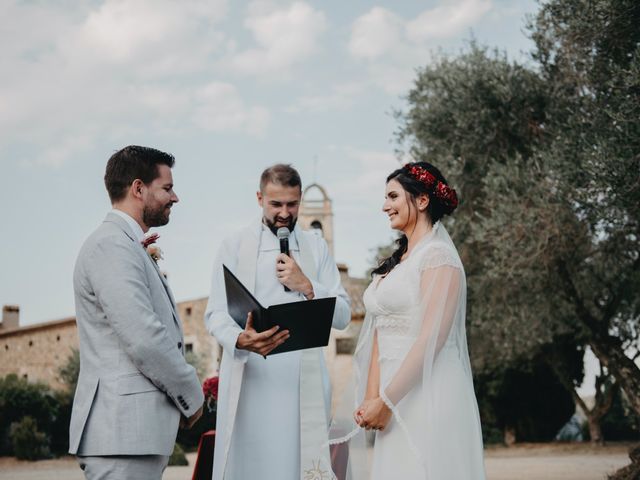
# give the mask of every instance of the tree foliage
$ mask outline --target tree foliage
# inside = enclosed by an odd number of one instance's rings
[[[461,252],[468,274],[470,339],[474,364],[479,371],[491,371],[502,365],[534,358],[571,338],[570,351],[588,344],[627,394],[635,410],[640,413],[640,371],[627,354],[637,342],[640,305],[640,246],[638,242],[640,185],[640,3],[629,0],[553,0],[542,5],[538,14],[528,22],[535,47],[532,57],[536,65],[527,66],[508,61],[505,56],[471,44],[469,50],[456,57],[441,59],[421,70],[408,97],[409,110],[398,114],[400,125],[398,140],[416,160],[426,160],[440,166],[463,198],[450,230]],[[581,378],[581,370],[553,369],[565,385],[576,384]]]

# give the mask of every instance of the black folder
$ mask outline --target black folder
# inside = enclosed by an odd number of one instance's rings
[[[309,300],[273,305],[267,308],[263,307],[250,292],[224,264],[223,266],[228,312],[240,327],[244,329],[248,312],[252,312],[253,326],[258,333],[278,325],[281,330],[289,330],[290,336],[285,342],[274,349],[268,355],[324,346],[328,343],[336,301],[336,297]]]

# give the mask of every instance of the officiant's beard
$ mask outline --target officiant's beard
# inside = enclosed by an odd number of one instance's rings
[[[297,221],[296,217],[291,216],[287,220],[277,217],[273,220],[263,217],[263,221],[266,226],[271,230],[274,235],[277,235],[277,229],[284,227],[288,228],[290,232],[293,231]]]
[[[154,227],[163,226],[169,223],[169,219],[170,209],[173,204],[168,204],[170,205],[165,205],[159,208],[154,208],[147,206],[144,207],[143,212],[143,223],[149,227]]]

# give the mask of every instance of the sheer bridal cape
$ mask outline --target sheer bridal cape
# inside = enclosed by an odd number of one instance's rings
[[[354,381],[347,394],[348,400],[342,402],[332,423],[330,439],[334,452],[341,451],[344,459],[348,445],[347,478],[370,479],[481,480],[485,479],[481,427],[474,391],[465,330],[466,282],[464,270],[456,249],[445,228],[438,222],[403,261],[384,277],[376,276],[364,294],[364,301],[367,312],[354,355]],[[375,341],[378,345],[378,359],[380,367],[380,396],[394,413],[386,429],[375,433],[375,446],[368,448],[364,431],[353,421],[353,412],[364,399],[372,350]],[[334,469],[339,478],[343,478],[342,467]]]

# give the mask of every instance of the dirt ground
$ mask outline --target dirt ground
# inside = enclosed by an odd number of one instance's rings
[[[606,475],[629,463],[628,452],[629,444],[612,444],[601,447],[592,447],[587,444],[524,444],[513,447],[488,447],[485,452],[485,461],[488,480],[606,480]],[[13,458],[2,457],[0,461],[0,480],[84,480],[74,458],[69,457],[35,462],[18,461]],[[191,466],[185,467],[168,467],[162,480],[191,480],[192,466],[195,462],[195,454],[187,454]]]
[[[628,452],[630,444],[610,444],[603,447],[593,447],[589,444],[522,444],[510,448],[502,447],[490,447],[485,450],[485,463],[488,480],[605,480],[609,474],[630,463]]]

